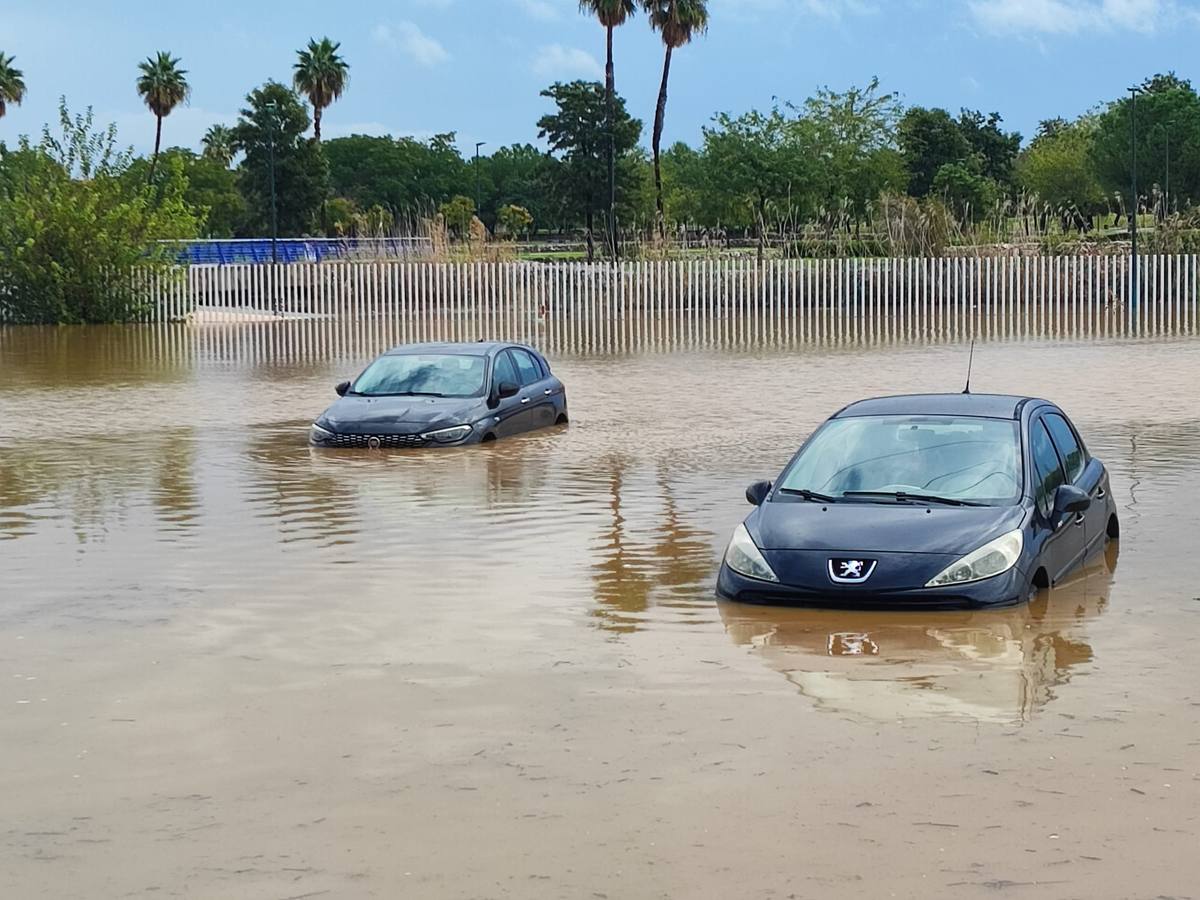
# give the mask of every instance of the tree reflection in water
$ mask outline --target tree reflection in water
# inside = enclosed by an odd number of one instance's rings
[[[998,721],[1026,721],[1056,697],[1056,690],[1094,658],[1086,636],[1087,621],[1105,613],[1120,548],[1113,542],[1064,584],[1036,596],[1031,603],[1010,609],[973,611],[836,611],[721,604],[721,615],[732,640],[749,648],[822,708],[882,719],[933,716]]]
[[[670,482],[665,465],[658,465],[651,489],[639,483],[630,492],[629,485],[635,480],[629,458],[614,454],[603,461],[608,495],[609,520],[597,546],[598,561],[593,565],[594,593],[598,605],[594,613],[605,630],[625,634],[638,630],[653,606],[668,608],[685,621],[711,606],[710,582],[715,572],[711,534],[689,524],[679,508],[676,487]],[[627,490],[634,499],[632,504],[626,503]]]

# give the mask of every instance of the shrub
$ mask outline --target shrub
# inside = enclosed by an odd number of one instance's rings
[[[60,106],[61,137],[54,137],[47,127],[37,144],[23,137],[14,151],[0,144],[0,319],[24,323],[89,323],[131,321],[145,316],[153,300],[144,285],[157,278],[174,277],[178,271],[172,248],[156,242],[195,238],[200,223],[183,198],[188,184],[179,159],[166,161],[153,185],[131,176],[132,152],[116,150],[115,126],[96,132],[91,111],[72,118],[64,102]]]

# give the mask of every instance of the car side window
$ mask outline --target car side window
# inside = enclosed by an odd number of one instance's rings
[[[1045,416],[1043,420],[1049,431],[1054,444],[1065,466],[1067,480],[1072,483],[1076,482],[1084,470],[1085,466],[1084,452],[1070,425],[1060,416],[1051,414]]]
[[[540,368],[530,354],[525,351],[513,349],[508,352],[514,357],[520,376],[520,384],[525,387],[541,380],[542,376]]]
[[[1039,508],[1044,516],[1049,518],[1053,511],[1055,491],[1065,482],[1065,475],[1058,454],[1042,420],[1033,423],[1031,430],[1031,448],[1035,471],[1035,498]]]
[[[503,383],[511,383],[520,387],[521,382],[509,352],[505,351],[499,354],[496,359],[493,375],[493,384],[496,388]]]

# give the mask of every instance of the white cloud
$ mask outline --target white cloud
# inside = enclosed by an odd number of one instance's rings
[[[759,14],[793,13],[802,16],[816,16],[827,19],[838,20],[847,16],[855,16],[875,13],[879,11],[878,5],[872,0],[712,0],[715,15],[719,17],[726,15],[739,18],[749,14],[757,21]]]
[[[1187,5],[1169,0],[969,0],[968,7],[975,20],[987,30],[995,33],[1037,35],[1066,35],[1100,31],[1124,31],[1153,32],[1161,23],[1178,16],[1194,16],[1195,10]]]
[[[371,37],[378,43],[403,53],[419,65],[431,67],[450,60],[450,54],[439,41],[423,32],[416,24],[410,21],[402,21],[393,26],[385,24],[376,25]]]
[[[540,47],[533,61],[532,66],[534,72],[544,77],[597,77],[603,75],[603,68],[596,58],[586,51],[578,48],[566,47],[560,44],[551,44]]]
[[[514,0],[529,17],[541,21],[556,21],[562,18],[560,7],[549,0]]]

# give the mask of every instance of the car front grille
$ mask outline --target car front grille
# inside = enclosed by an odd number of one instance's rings
[[[373,448],[393,449],[421,447],[426,445],[430,442],[419,435],[407,435],[385,434],[374,435],[352,434],[335,434],[326,442],[326,446],[341,448],[358,448],[362,449]]]

